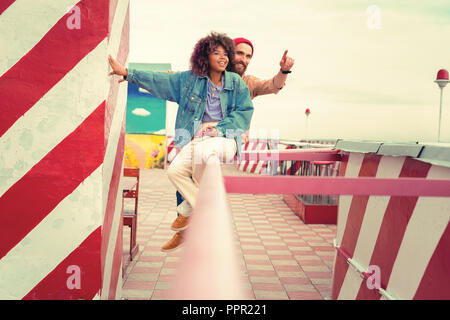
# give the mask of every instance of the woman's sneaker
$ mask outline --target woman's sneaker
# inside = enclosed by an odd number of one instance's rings
[[[165,252],[169,252],[175,250],[180,247],[181,247],[184,241],[184,238],[180,232],[177,232],[166,244],[162,246],[161,251]]]
[[[185,217],[180,214],[171,225],[171,229],[174,231],[181,231],[185,230],[188,226],[188,224],[190,217]]]

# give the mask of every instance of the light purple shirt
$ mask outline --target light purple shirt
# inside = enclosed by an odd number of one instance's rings
[[[224,75],[222,73],[221,83],[223,84],[220,86],[216,86],[208,77],[207,92],[207,99],[206,103],[205,110],[202,121],[205,122],[220,121],[223,119],[221,103],[220,98],[220,93],[223,91],[225,79]]]

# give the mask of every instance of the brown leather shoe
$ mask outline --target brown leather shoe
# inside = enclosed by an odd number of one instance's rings
[[[169,252],[177,249],[177,248],[181,247],[184,241],[184,239],[181,233],[179,232],[177,232],[166,244],[162,246],[161,251],[165,252]]]
[[[174,231],[181,231],[185,230],[188,226],[188,224],[190,217],[185,217],[180,214],[171,225],[171,229]]]

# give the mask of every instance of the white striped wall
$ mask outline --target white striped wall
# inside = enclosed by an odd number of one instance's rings
[[[412,216],[406,229],[403,240],[393,267],[389,282],[387,287],[387,291],[402,299],[413,299],[429,261],[438,244],[441,237],[450,220],[450,198],[419,197]],[[450,168],[436,166],[432,166],[428,172],[427,179],[450,179]]]
[[[55,268],[63,260],[73,251],[96,229],[102,225],[101,202],[97,195],[101,193],[101,183],[102,165],[80,184],[74,192],[63,200],[31,231],[5,256],[0,261],[0,275],[9,275],[0,277],[0,299],[21,299],[29,292]]]
[[[4,58],[0,59],[0,77],[15,64],[35,46],[40,41],[53,25],[55,25],[69,10],[72,7],[80,1],[76,0],[38,0],[17,0],[0,15],[0,30],[2,30],[2,35],[0,38],[0,47]]]
[[[371,196],[368,201],[360,231],[352,259],[361,266],[363,270],[367,270],[369,266],[371,258],[379,232],[386,208],[390,199],[390,196]],[[356,299],[358,292],[363,281],[367,281],[361,278],[360,274],[351,268],[348,268],[338,299],[347,299],[352,300]],[[394,178],[399,176],[405,159],[405,157],[385,157],[381,157],[376,176],[378,178]]]
[[[107,46],[106,38],[67,74],[30,109],[12,125],[4,135],[0,137],[0,162],[6,168],[11,168],[10,175],[0,180],[0,195],[4,193],[19,180],[37,163],[73,131],[105,100],[106,78],[107,69],[105,65],[91,62],[104,59]],[[82,93],[84,99],[79,99]],[[20,160],[20,167],[16,164]]]

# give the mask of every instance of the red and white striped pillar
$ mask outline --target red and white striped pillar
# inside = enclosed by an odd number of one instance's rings
[[[127,63],[129,31],[129,1],[125,0],[45,0],[41,1],[18,0],[0,2],[0,29],[2,33],[2,58],[0,67],[0,222],[0,299],[120,299],[122,243],[122,212],[121,179],[123,168],[123,156],[127,86],[108,76],[108,53],[115,57],[123,64]]]
[[[371,196],[341,196],[339,203],[337,233],[335,244],[337,250],[334,268],[332,294],[332,299],[450,299],[450,276],[449,272],[450,260],[449,256],[450,248],[450,198],[425,197]],[[347,177],[405,178],[410,177],[429,179],[450,179],[450,168],[419,161],[409,157],[401,156],[396,157],[352,152],[346,155],[347,160],[343,162],[343,171]]]

